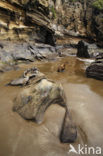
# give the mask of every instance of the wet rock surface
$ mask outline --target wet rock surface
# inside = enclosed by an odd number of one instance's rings
[[[42,75],[43,77],[43,74],[40,73],[37,68],[34,67],[34,68],[29,69],[25,71],[23,75],[21,77],[14,80],[7,84],[7,85],[16,86],[20,86],[18,85],[22,86],[27,84],[28,82],[29,84],[30,79],[37,76],[37,75],[41,76]]]
[[[91,63],[91,64],[88,68],[87,66],[86,73],[87,77],[94,78],[98,80],[103,80],[103,53],[98,55],[97,56],[95,62]]]
[[[74,142],[76,139],[76,132],[77,134],[76,128],[72,122],[69,115],[68,116],[67,110],[65,96],[62,86],[52,81],[47,79],[44,75],[44,74],[38,72],[34,78],[32,79],[31,80],[30,84],[22,89],[22,90],[14,100],[13,112],[14,111],[15,111],[19,114],[25,119],[34,121],[38,123],[43,121],[43,117],[45,112],[49,106],[53,104],[57,104],[65,108],[66,112],[66,114],[64,118],[63,125],[61,125],[62,128],[60,136],[62,142]]]
[[[32,62],[36,60],[38,60],[49,59],[49,55],[50,55],[56,52],[55,49],[55,47],[49,45],[43,44],[37,44],[33,43],[21,42],[22,43],[18,42],[2,41],[1,40],[1,45],[3,45],[2,49],[1,47],[0,50],[0,60],[3,62],[16,62],[20,61],[25,62]]]
[[[41,43],[27,42],[22,41],[20,42],[18,41],[14,42],[10,41],[6,41],[2,40],[1,42],[0,40],[0,61],[3,67],[3,68],[7,68],[3,71],[6,71],[14,68],[15,71],[17,66],[17,65],[21,63],[30,64],[28,63],[34,62],[38,60],[39,61],[46,61],[55,60],[59,55],[59,57],[63,57],[71,55],[75,55],[76,53],[76,46],[74,47],[70,44],[58,44],[54,46],[53,46],[46,44]],[[0,68],[1,70],[1,66],[0,64]]]
[[[76,141],[77,135],[76,125],[75,127],[74,125],[71,121],[70,116],[68,110],[65,115],[64,121],[62,127],[60,138],[61,142],[68,143],[69,142],[70,143],[74,142],[75,139]]]
[[[6,63],[0,62],[0,73],[2,73],[7,72],[11,70],[15,70],[15,71],[19,70],[19,66],[14,63],[8,63],[10,62]]]
[[[98,48],[96,44],[91,44],[86,42],[82,40],[78,42],[77,49],[77,57],[88,58],[96,57],[98,54],[102,52],[103,53],[103,51],[100,50],[102,49]]]

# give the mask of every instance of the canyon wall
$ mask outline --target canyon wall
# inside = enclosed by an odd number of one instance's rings
[[[77,36],[88,37],[93,40],[97,42],[98,42],[98,44],[103,46],[103,11],[93,7],[92,5],[93,1],[91,0],[75,0],[73,3],[73,0],[0,0],[0,39],[17,40],[32,40],[38,42],[48,43],[53,45],[54,43],[54,33],[58,35],[64,35]]]

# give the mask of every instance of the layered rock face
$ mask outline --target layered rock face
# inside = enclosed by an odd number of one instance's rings
[[[68,2],[63,4],[62,22],[62,23],[66,28],[68,31],[70,35],[78,36],[82,36],[87,37],[92,40],[96,41],[99,44],[97,45],[103,46],[103,10],[99,10],[98,8],[94,8],[93,6],[93,2],[96,0],[77,0],[74,2],[69,1],[69,4]]]
[[[103,45],[103,23],[102,16],[103,18],[103,13],[102,11],[97,9],[92,6],[93,1],[89,0],[90,1],[82,0],[78,0],[74,2],[70,0],[69,1],[63,0],[31,0],[1,0],[0,3],[0,39],[16,39],[30,40],[42,42],[51,44],[53,45],[54,44],[53,37],[53,33],[56,32],[61,32],[57,34],[63,33],[61,34],[67,34],[73,36],[78,36],[89,37],[94,40],[98,42],[99,45]]]
[[[99,46],[103,46],[103,10],[99,10],[99,9],[93,7],[92,5],[94,0],[92,1],[88,1],[86,9],[85,20],[86,24],[86,28],[87,36],[91,37],[91,39],[95,40],[95,42],[96,40]]]
[[[27,0],[23,1],[15,0],[5,0],[7,1],[1,0],[0,3],[0,26],[1,24],[0,31],[0,39],[6,39],[19,40],[21,39],[26,40],[30,40],[42,42],[47,43],[54,45],[53,36],[53,32],[49,25],[50,21],[49,20],[45,15],[49,13],[43,10],[46,10],[47,6],[43,5],[41,5],[43,4],[38,2]],[[40,12],[37,8],[39,7],[39,9],[43,8],[42,9]],[[40,7],[41,6],[43,7]]]

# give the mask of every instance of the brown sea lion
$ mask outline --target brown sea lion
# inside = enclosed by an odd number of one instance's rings
[[[62,64],[58,67],[57,72],[63,72],[64,71],[66,66],[64,62],[63,64]]]

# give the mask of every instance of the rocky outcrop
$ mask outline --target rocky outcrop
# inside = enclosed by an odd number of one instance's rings
[[[74,2],[73,1],[59,0],[53,1],[55,0],[34,0],[36,1],[26,0],[21,1],[17,0],[10,0],[6,1],[2,0],[0,2],[0,39],[24,40],[29,41],[27,40],[32,40],[36,42],[40,42],[55,45],[55,42],[54,33],[58,36],[64,37],[63,36],[63,35],[74,36],[79,37],[77,36],[88,37],[97,42],[98,42],[99,45],[103,46],[103,29],[102,18],[103,14],[102,10],[98,10],[98,9],[93,7],[93,1],[89,0],[90,1],[84,0],[78,0]]]
[[[56,53],[55,47],[45,44],[36,44],[32,42],[26,43],[28,42],[15,42],[5,41],[1,41],[0,43],[2,47],[2,49],[0,46],[0,60],[3,62],[8,63],[6,62],[11,62],[18,63],[19,61],[26,62],[32,62],[36,60],[50,59],[50,55],[54,55],[52,54]]]
[[[83,19],[84,17],[84,11],[83,6],[79,1],[77,2],[73,2],[75,3],[68,1],[70,2],[65,2],[63,5],[63,10],[61,15],[60,13],[61,18],[60,16],[59,21],[65,28],[67,30],[63,33],[67,34],[71,36],[85,36],[86,34],[86,28],[85,28]]]
[[[96,45],[97,44],[90,44],[82,40],[78,42],[77,49],[77,56],[79,57],[88,58],[95,57],[101,52],[101,48],[100,50]]]
[[[54,33],[49,23],[50,23],[50,21],[48,17],[47,18],[48,13],[46,13],[46,11],[47,6],[43,5],[44,3],[42,5],[42,1],[36,1],[38,2],[28,0],[26,1],[22,1],[16,0],[5,1],[1,0],[0,3],[0,39],[19,40],[26,40],[26,41],[30,40],[37,41],[45,43],[48,43],[54,46],[55,42],[53,35]],[[40,7],[42,10],[44,9],[45,11],[40,11]]]
[[[87,36],[88,36],[92,39],[96,41],[98,44],[98,45],[103,47],[103,17],[102,19],[103,15],[103,10],[99,10],[98,8],[94,8],[93,5],[92,7],[93,1],[90,1],[86,10],[85,21],[86,19],[86,28]]]
[[[86,37],[92,40],[97,42],[98,45],[103,47],[103,9],[100,10],[100,9],[94,7],[93,4],[94,0],[78,0],[74,1],[65,1],[62,5],[62,11],[57,14],[58,18],[58,23],[62,25],[62,28],[64,25],[64,34],[74,36],[79,36]]]
[[[35,76],[31,81],[28,86],[24,87],[17,97],[14,100],[13,112],[14,111],[15,111],[19,114],[25,119],[34,121],[38,123],[42,121],[43,120],[43,116],[48,107],[53,104],[57,104],[65,108],[66,112],[66,114],[64,118],[63,125],[61,125],[61,131],[60,138],[62,142],[74,142],[77,136],[77,133],[76,128],[72,122],[72,121],[70,118],[70,116],[67,109],[66,104],[65,95],[62,86],[52,81],[47,79],[42,73],[38,72],[37,72]]]
[[[103,53],[101,54],[99,54],[96,58],[95,62],[93,62],[88,68],[87,66],[86,73],[87,77],[94,78],[99,80],[103,80]]]
[[[21,77],[14,80],[7,84],[7,85],[16,86],[20,86],[18,85],[22,86],[27,85],[28,82],[29,84],[30,79],[37,76],[38,74],[40,78],[41,75],[43,78],[43,74],[40,73],[37,68],[33,67],[35,68],[28,69],[25,71]]]

